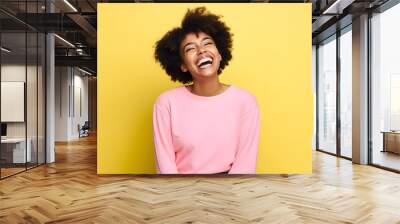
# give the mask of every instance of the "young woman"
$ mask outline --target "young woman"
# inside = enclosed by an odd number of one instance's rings
[[[170,77],[172,81],[178,81],[186,85],[164,92],[158,97],[154,106],[153,117],[153,124],[155,151],[158,173],[165,174],[213,174],[218,173],[241,174],[255,174],[258,149],[259,127],[259,110],[255,97],[247,91],[233,85],[224,84],[219,81],[219,76],[232,57],[231,53],[232,45],[232,35],[229,28],[221,21],[219,16],[210,13],[203,7],[192,10],[188,10],[182,22],[181,27],[175,28],[168,32],[156,43],[155,58]]]

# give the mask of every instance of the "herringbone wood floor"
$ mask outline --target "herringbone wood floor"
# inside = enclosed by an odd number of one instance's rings
[[[275,175],[211,177],[199,176],[184,177],[124,176],[96,176],[96,144],[94,136],[66,144],[58,144],[56,148],[57,163],[40,167],[4,180],[0,181],[0,223],[179,223],[372,223],[400,223],[400,175],[375,168],[366,166],[352,165],[351,162],[318,152],[314,154],[314,171],[312,175],[289,175],[288,177]]]

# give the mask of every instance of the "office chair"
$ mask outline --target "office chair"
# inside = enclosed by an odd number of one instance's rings
[[[90,128],[89,121],[85,121],[84,125],[81,128],[79,124],[78,125],[79,134],[79,138],[82,137],[86,137],[90,134],[88,133]]]

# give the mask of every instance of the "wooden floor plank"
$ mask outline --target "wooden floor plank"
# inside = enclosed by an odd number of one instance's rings
[[[400,175],[369,166],[355,165],[349,161],[318,152],[313,153],[313,175],[291,175],[195,176],[178,177],[174,176],[116,175],[96,175],[96,135],[80,140],[56,145],[56,163],[42,166],[0,181],[0,223],[375,223],[400,223]]]

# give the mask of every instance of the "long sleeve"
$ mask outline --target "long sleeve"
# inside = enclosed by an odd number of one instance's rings
[[[156,104],[155,103],[153,111],[153,129],[154,137],[155,153],[157,164],[157,172],[163,174],[174,174],[178,173],[177,167],[175,161],[175,153],[172,142],[171,125],[170,111]]]
[[[251,110],[246,113],[241,120],[241,124],[239,140],[238,150],[231,168],[228,174],[255,174],[256,170],[256,166],[258,150],[259,140],[259,110],[257,104],[255,103]]]

